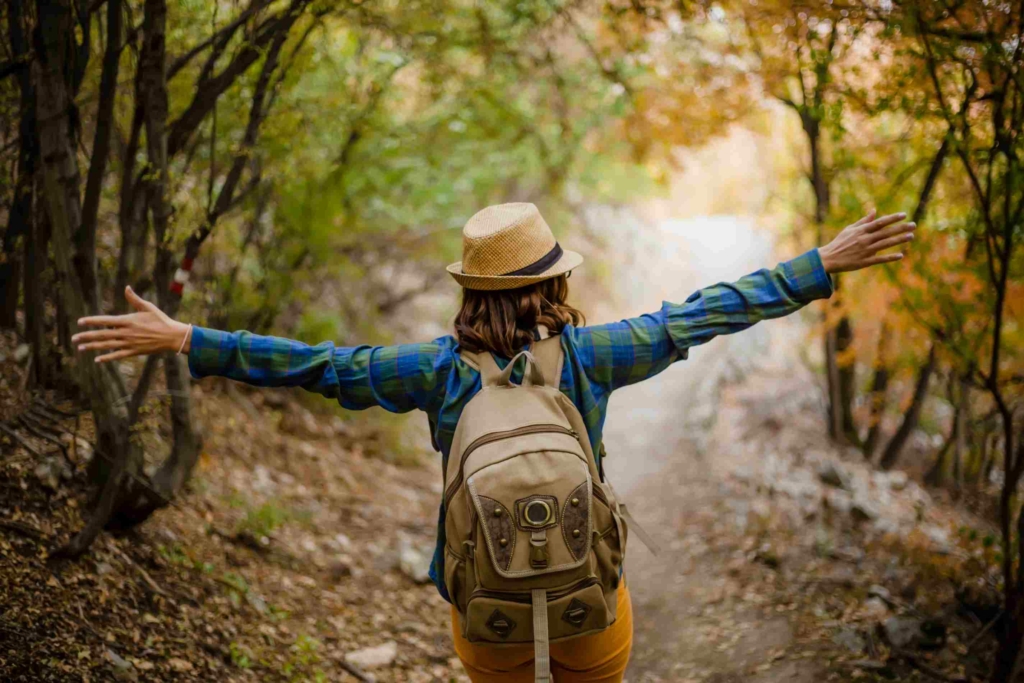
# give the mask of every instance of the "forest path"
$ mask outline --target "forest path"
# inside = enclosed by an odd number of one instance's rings
[[[791,375],[798,362],[794,343],[803,332],[797,320],[770,322],[691,350],[690,357],[652,380],[618,392],[612,399],[605,431],[608,477],[663,550],[656,558],[633,535],[625,568],[634,603],[635,641],[628,677],[629,681],[813,681],[821,668],[808,658],[774,662],[797,643],[791,617],[760,604],[765,599],[761,589],[744,595],[747,583],[736,570],[747,565],[747,515],[756,505],[757,491],[736,485],[731,475],[748,467],[752,452],[734,447],[744,429],[745,411],[733,411],[723,419],[723,390],[751,375],[778,372]],[[769,239],[738,218],[720,217],[665,223],[635,246],[632,286],[627,304],[632,311],[655,309],[662,298],[678,301],[700,286],[737,278],[757,268],[773,265]],[[761,395],[756,400],[771,403],[771,395]],[[817,388],[808,384],[806,392],[815,396]]]

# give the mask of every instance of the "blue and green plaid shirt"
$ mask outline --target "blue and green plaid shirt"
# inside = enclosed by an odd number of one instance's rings
[[[383,346],[336,347],[331,341],[312,346],[288,339],[255,335],[245,331],[231,333],[195,327],[188,361],[193,378],[218,375],[258,386],[298,386],[336,400],[347,409],[364,409],[376,405],[393,412],[406,412],[418,408],[427,413],[434,445],[446,464],[454,432],[464,406],[482,388],[479,373],[461,359],[457,340],[449,335],[424,343]],[[733,283],[721,283],[696,291],[681,304],[664,303],[660,311],[615,323],[577,328],[566,326],[561,337],[565,360],[559,386],[581,412],[595,453],[599,452],[608,399],[613,390],[652,377],[677,360],[686,358],[690,347],[702,344],[719,335],[739,332],[762,320],[786,316],[817,299],[828,298],[834,290],[816,248],[771,270],[761,269]],[[439,514],[437,544],[429,574],[445,599],[449,599],[443,583],[445,531],[443,502]],[[509,359],[497,359],[502,367]]]

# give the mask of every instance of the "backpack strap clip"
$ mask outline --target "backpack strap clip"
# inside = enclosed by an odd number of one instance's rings
[[[549,559],[547,548],[547,529],[532,530],[530,542],[530,563],[532,568],[537,569],[547,567]]]

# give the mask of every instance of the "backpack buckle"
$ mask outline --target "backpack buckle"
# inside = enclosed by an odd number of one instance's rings
[[[530,545],[530,564],[532,568],[537,569],[548,567],[547,530],[536,530],[531,532]]]

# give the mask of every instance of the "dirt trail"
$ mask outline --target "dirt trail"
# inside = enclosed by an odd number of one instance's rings
[[[750,374],[797,363],[793,344],[786,341],[801,333],[796,321],[774,321],[692,350],[690,357],[649,382],[622,390],[613,397],[605,432],[609,477],[663,549],[656,558],[633,537],[626,566],[636,612],[635,642],[629,680],[685,680],[702,681],[777,680],[812,681],[820,668],[808,660],[787,661],[774,668],[770,662],[795,643],[794,629],[786,615],[766,614],[756,600],[744,600],[737,579],[723,569],[743,552],[744,534],[730,520],[750,509],[752,493],[731,486],[730,473],[747,465],[743,454],[715,440],[715,432],[733,432],[740,424],[721,430],[722,389]],[[664,224],[637,246],[633,259],[650,263],[624,303],[634,311],[656,307],[661,298],[679,301],[697,287],[740,276],[757,268],[773,265],[769,241],[745,222],[725,217]]]
[[[776,575],[774,561],[765,565],[755,562],[761,522],[769,516],[757,487],[744,486],[736,475],[745,472],[757,450],[720,447],[716,438],[740,437],[749,408],[735,405],[734,390],[725,388],[724,395],[680,397],[679,409],[694,401],[709,401],[721,414],[716,424],[691,425],[709,431],[706,447],[699,438],[659,441],[648,453],[675,447],[653,472],[648,471],[625,488],[623,495],[663,548],[656,558],[633,538],[626,566],[636,611],[635,646],[628,679],[644,681],[814,681],[825,669],[816,659],[797,658],[775,664],[780,657],[805,652],[798,636],[800,614],[789,610],[783,577]],[[631,466],[627,459],[621,456],[609,476]],[[770,396],[754,396],[756,402],[770,402]],[[748,379],[764,380],[756,374]]]

